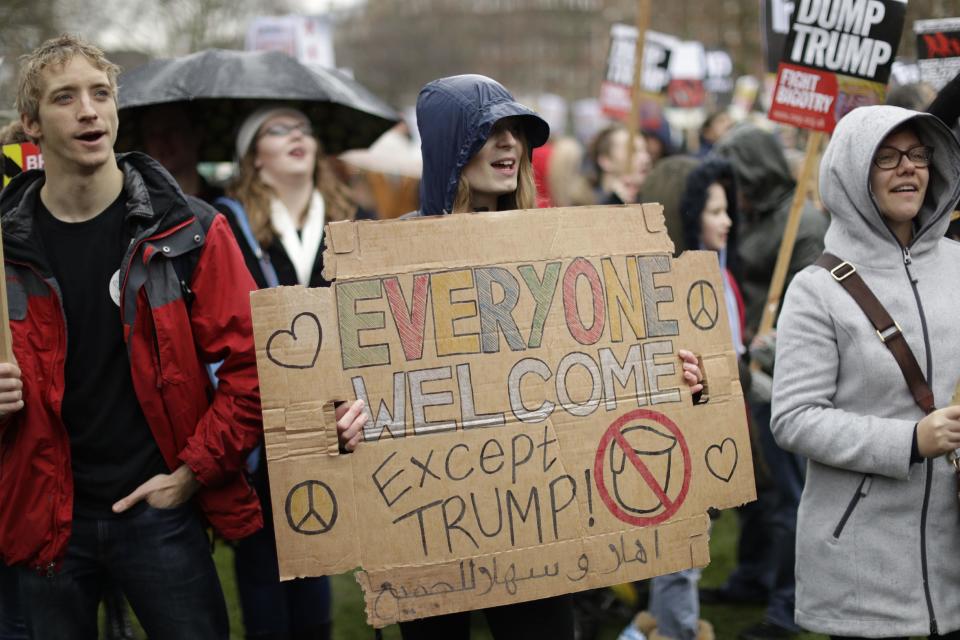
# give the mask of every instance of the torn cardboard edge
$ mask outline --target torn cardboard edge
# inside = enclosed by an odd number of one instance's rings
[[[437,271],[492,264],[538,260],[545,254],[556,260],[597,254],[611,256],[628,254],[673,253],[675,247],[666,232],[662,206],[655,202],[641,205],[613,205],[590,207],[592,219],[584,220],[583,207],[523,210],[474,214],[440,215],[377,221],[341,221],[328,224],[326,235],[328,242],[324,255],[324,277],[329,280],[347,280],[418,271]],[[654,242],[637,252],[637,239],[641,235]],[[464,238],[480,238],[496,239],[496,247],[489,242],[463,242]],[[584,239],[592,233],[601,241],[587,244]],[[531,226],[539,227],[536,233],[531,233]]]

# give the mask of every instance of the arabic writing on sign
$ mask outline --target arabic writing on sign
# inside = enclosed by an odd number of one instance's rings
[[[423,615],[423,611],[418,606],[418,601],[453,593],[471,592],[472,597],[482,597],[501,587],[507,595],[516,596],[526,583],[552,578],[573,583],[581,582],[591,573],[602,575],[614,573],[633,563],[647,564],[650,558],[647,549],[638,536],[629,534],[620,534],[618,542],[608,543],[606,552],[594,558],[587,552],[581,553],[576,560],[576,566],[564,567],[561,560],[524,567],[515,562],[504,563],[495,555],[490,558],[462,560],[458,563],[459,579],[450,582],[441,580],[425,584],[419,582],[411,588],[386,581],[376,586],[367,587],[374,593],[372,613],[375,618],[394,621],[400,617]],[[659,558],[659,533],[655,531],[652,557]]]

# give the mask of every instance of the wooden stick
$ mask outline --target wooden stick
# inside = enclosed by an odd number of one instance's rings
[[[788,270],[796,240],[809,183],[817,166],[818,156],[824,133],[814,130],[809,136],[803,164],[785,228],[761,321],[756,335],[760,336],[772,331],[781,300]]]
[[[12,362],[13,356],[7,299],[6,276],[4,272],[0,278],[0,362]],[[3,251],[3,244],[0,240],[0,265],[5,265]],[[0,231],[0,238],[2,238],[2,231]]]
[[[638,35],[636,43],[632,92],[631,116],[627,124],[629,135],[628,157],[632,161],[635,151],[635,141],[639,127],[640,109],[640,95],[642,91],[643,58],[645,43],[645,34],[649,27],[651,11],[651,0],[638,0],[638,4],[636,24]]]

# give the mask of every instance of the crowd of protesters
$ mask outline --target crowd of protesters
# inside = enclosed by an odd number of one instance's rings
[[[326,154],[305,113],[269,102],[248,114],[236,131],[236,177],[222,185],[211,184],[196,170],[204,126],[175,104],[141,113],[142,151],[116,154],[118,70],[94,45],[63,35],[24,58],[16,105],[21,120],[0,131],[0,143],[34,141],[43,153],[44,169],[18,175],[0,195],[12,352],[0,368],[0,638],[98,638],[98,603],[105,601],[108,637],[131,637],[124,597],[150,638],[228,638],[224,594],[212,558],[209,531],[232,546],[246,638],[334,638],[328,577],[279,581],[248,295],[255,289],[287,285],[323,286],[324,224],[332,221],[377,218],[377,212],[358,205],[344,162]],[[820,192],[803,203],[778,335],[758,333],[775,264],[798,184],[785,131],[756,116],[737,123],[726,109],[710,113],[696,137],[678,137],[665,117],[638,130],[612,122],[588,141],[553,134],[547,122],[490,77],[466,75],[434,80],[420,91],[417,108],[423,167],[418,208],[405,217],[549,207],[660,202],[677,252],[696,248],[718,253],[733,349],[740,358],[759,499],[738,509],[737,564],[720,588],[700,589],[697,568],[650,580],[646,608],[623,632],[622,638],[710,640],[714,628],[700,617],[700,604],[765,606],[763,621],[740,632],[742,640],[790,638],[806,629],[842,637],[960,637],[960,564],[951,559],[960,539],[956,478],[944,455],[960,446],[960,410],[919,411],[890,353],[830,272],[815,265],[826,248],[853,266],[890,311],[942,407],[956,382],[949,373],[959,341],[951,339],[960,255],[946,235],[960,195],[960,147],[957,142],[960,75],[938,95],[914,86],[890,92],[891,106],[857,110],[842,121],[821,165]],[[575,595],[482,610],[495,637],[584,638]],[[402,623],[403,638],[469,638],[469,613]],[[368,414],[360,400],[336,408],[341,451],[356,449]],[[683,378],[695,395],[703,388],[696,356],[681,349]]]

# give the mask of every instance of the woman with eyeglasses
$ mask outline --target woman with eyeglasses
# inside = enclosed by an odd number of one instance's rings
[[[820,190],[832,220],[825,239],[826,251],[845,262],[808,267],[793,279],[779,319],[771,428],[780,446],[808,458],[806,481],[799,509],[796,555],[796,621],[802,628],[840,638],[904,638],[912,636],[960,638],[960,512],[957,475],[947,456],[960,446],[960,406],[949,406],[960,375],[960,244],[942,237],[960,195],[960,146],[943,122],[932,116],[889,106],[856,108],[838,123],[820,167]],[[876,328],[842,281],[858,275],[894,320],[889,329]],[[915,397],[893,351],[899,349],[901,361],[911,352],[939,410],[927,411],[923,393]]]
[[[329,286],[322,274],[323,232],[325,222],[356,218],[357,208],[323,156],[321,145],[313,134],[309,119],[301,111],[281,106],[266,106],[249,115],[239,129],[236,144],[239,174],[227,197],[217,200],[214,205],[228,217],[249,269],[260,289],[281,285]],[[234,564],[247,639],[329,639],[331,635],[330,585],[327,577],[299,579],[281,583],[279,578],[266,459],[261,447],[249,458],[247,471],[263,505],[265,528],[236,544]],[[341,448],[350,451],[358,444],[366,417],[360,400],[338,406],[336,413]]]

